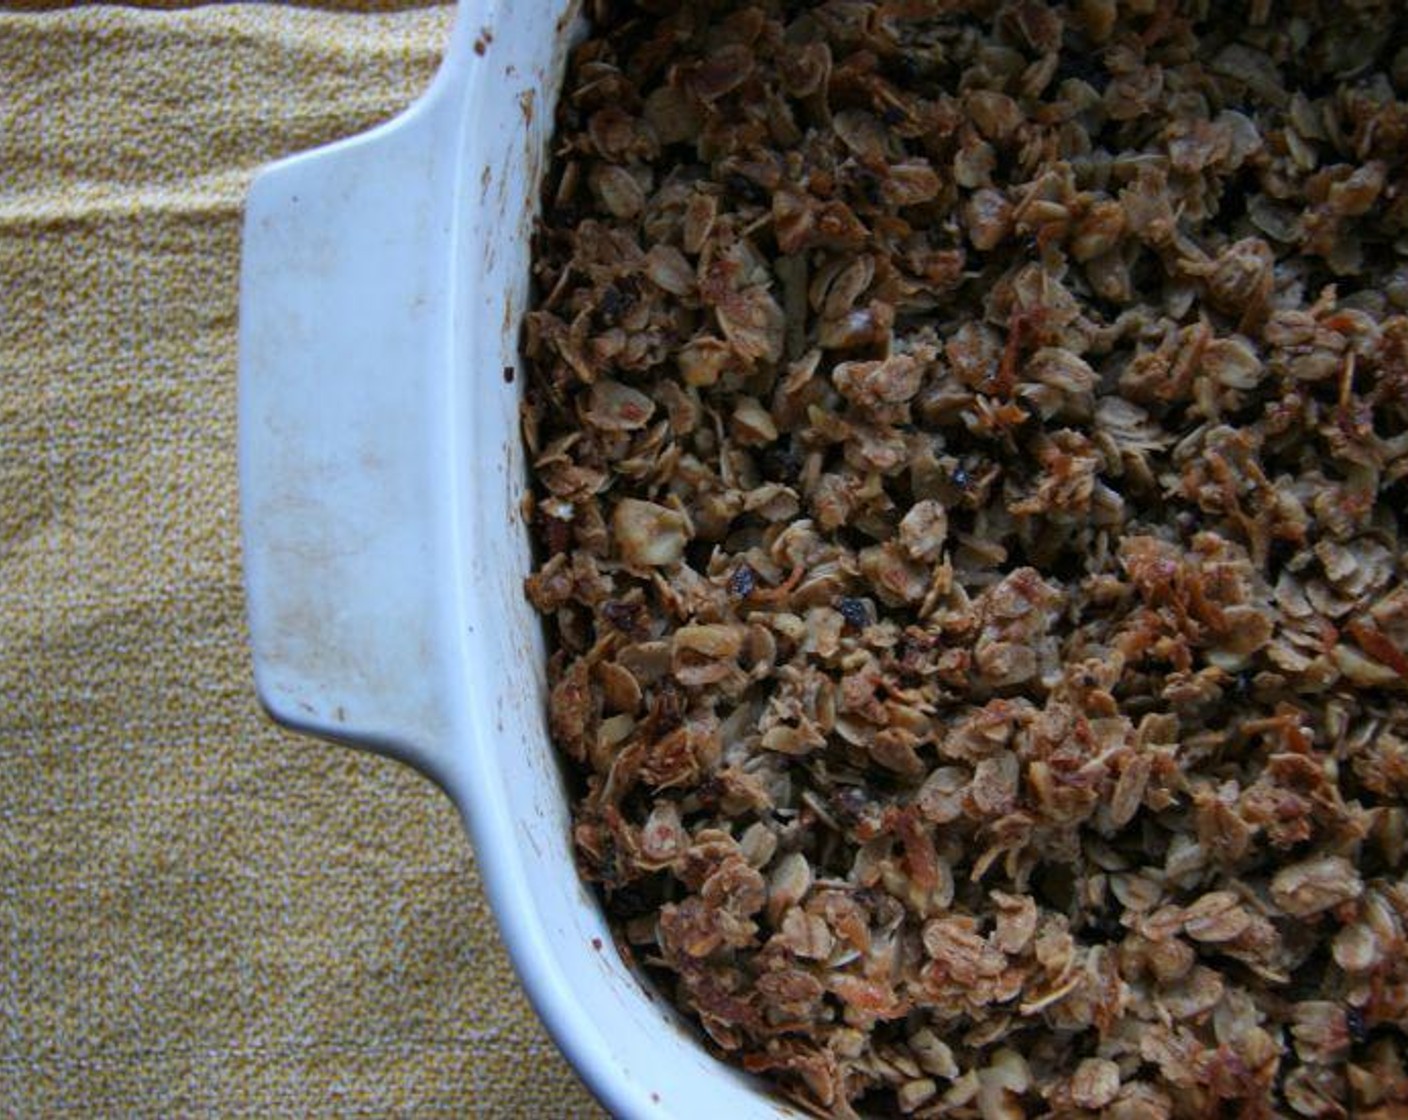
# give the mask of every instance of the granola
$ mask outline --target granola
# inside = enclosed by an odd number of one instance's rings
[[[551,631],[550,728],[575,777],[574,845],[629,951],[696,1022],[712,1049],[822,1116],[1015,1117],[1402,1116],[1408,1108],[1408,702],[1408,589],[1402,545],[1408,476],[1408,17],[1394,0],[827,0],[823,3],[597,0],[591,36],[573,51],[533,260],[538,299],[526,318],[524,432],[535,475],[529,514],[540,552],[526,591]]]

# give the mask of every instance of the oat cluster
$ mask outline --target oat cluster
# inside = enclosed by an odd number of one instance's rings
[[[524,328],[530,380],[524,412],[540,563],[526,585],[552,636],[550,728],[575,777],[575,849],[631,952],[726,1056],[819,1113],[971,1117],[1404,1117],[1408,1020],[1408,599],[1402,541],[1408,489],[1408,18],[1395,0],[830,0],[821,4],[602,0],[569,68],[535,252],[536,304]]]

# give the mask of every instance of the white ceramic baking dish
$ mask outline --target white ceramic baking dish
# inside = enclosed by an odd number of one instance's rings
[[[520,510],[527,478],[518,430],[520,317],[528,297],[530,234],[566,51],[578,17],[576,0],[523,3],[465,0],[442,68],[429,92],[402,117],[370,133],[275,165],[260,174],[248,198],[241,279],[239,401],[240,482],[249,615],[258,694],[273,718],[295,729],[388,754],[423,770],[444,788],[463,814],[504,941],[533,1004],[558,1044],[602,1103],[618,1117],[753,1118],[797,1115],[712,1058],[617,956],[599,904],[575,873],[564,790],[546,728],[543,635],[521,589],[531,553]]]

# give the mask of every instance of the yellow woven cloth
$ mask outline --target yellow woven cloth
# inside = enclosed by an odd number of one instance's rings
[[[389,762],[283,735],[264,720],[253,699],[243,614],[235,459],[235,337],[241,204],[250,175],[267,160],[354,132],[393,114],[429,82],[449,33],[452,9],[395,5],[349,9],[240,5],[173,11],[114,7],[0,12],[0,1115],[406,1115],[562,1117],[600,1115],[534,1019],[508,968],[454,810],[425,780]]]

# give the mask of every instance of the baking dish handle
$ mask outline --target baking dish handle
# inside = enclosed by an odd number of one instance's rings
[[[255,179],[246,210],[240,296],[239,457],[246,588],[256,683],[261,702],[277,721],[297,730],[374,749],[411,763],[443,784],[452,776],[453,650],[452,610],[434,600],[451,555],[447,489],[449,444],[445,401],[453,291],[448,245],[453,223],[454,96],[433,92],[395,122],[365,135],[276,164]]]

